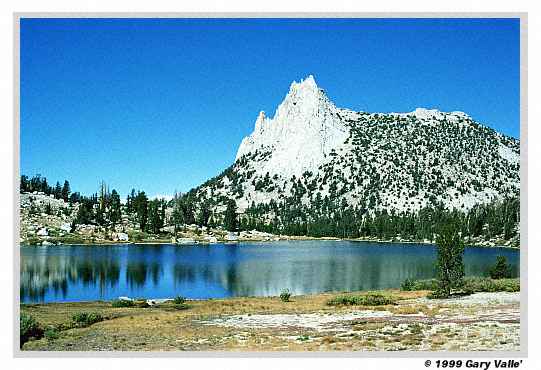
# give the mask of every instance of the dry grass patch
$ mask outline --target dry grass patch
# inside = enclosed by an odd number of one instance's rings
[[[425,304],[399,304],[388,309],[393,313],[399,315],[412,315],[421,313],[429,317],[433,317],[439,313],[439,307],[431,307]]]
[[[404,334],[406,335],[402,335],[399,337],[399,341],[404,345],[408,347],[421,345],[423,338],[420,336],[416,334]]]
[[[430,325],[416,323],[428,319],[424,317],[407,319],[407,315],[422,313],[427,316],[434,316],[445,307],[451,316],[459,312],[462,316],[469,308],[438,304],[433,307],[412,299],[426,296],[426,292],[402,292],[394,290],[376,293],[396,298],[396,305],[371,306],[328,306],[327,302],[339,293],[327,293],[308,296],[295,296],[293,301],[286,304],[276,297],[217,299],[202,301],[187,301],[188,309],[178,311],[172,301],[150,307],[112,308],[110,302],[89,302],[34,305],[21,305],[21,311],[32,315],[45,327],[54,326],[71,321],[74,314],[85,312],[94,312],[110,319],[94,324],[87,328],[77,328],[61,331],[58,339],[33,341],[26,344],[24,349],[47,350],[97,350],[101,351],[118,350],[146,351],[151,350],[209,350],[273,351],[280,350],[305,351],[318,350],[379,350],[416,347],[422,342],[421,338]],[[355,331],[351,336],[338,337],[334,332],[319,333],[315,331],[288,327],[244,329],[215,325],[206,325],[201,322],[230,315],[275,314],[302,314],[306,313],[322,315],[331,314],[336,315],[375,310],[387,310],[394,314],[405,316],[394,318],[403,324],[393,325],[386,319],[368,317],[336,324],[337,328]],[[436,348],[448,342],[456,332],[452,330],[445,332],[437,332],[426,340],[428,347]],[[375,292],[351,292],[348,296],[366,296]],[[309,336],[311,340],[294,340],[303,336]],[[493,339],[502,341],[507,339],[500,336]],[[471,336],[477,342],[482,338]],[[478,307],[472,309],[480,311]]]

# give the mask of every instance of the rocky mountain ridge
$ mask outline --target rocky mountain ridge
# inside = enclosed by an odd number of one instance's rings
[[[234,164],[218,176],[191,191],[191,196],[197,200],[209,200],[219,208],[225,199],[233,198],[242,212],[252,205],[284,201],[292,197],[307,206],[327,197],[335,203],[342,203],[368,211],[415,212],[432,204],[442,204],[448,209],[468,210],[477,204],[483,204],[519,194],[520,180],[519,176],[520,156],[518,140],[499,133],[477,122],[463,112],[444,112],[420,108],[408,113],[369,113],[337,108],[317,85],[312,75],[299,83],[293,82],[285,98],[271,119],[262,112],[258,114],[253,133],[242,140]]]

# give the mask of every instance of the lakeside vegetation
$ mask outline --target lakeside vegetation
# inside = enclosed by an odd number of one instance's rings
[[[422,299],[426,298],[432,287],[428,282],[415,282],[415,290],[391,290],[337,293],[324,293],[302,296],[290,296],[286,301],[281,297],[245,297],[191,301],[181,298],[150,305],[144,300],[133,300],[133,304],[117,305],[112,302],[79,302],[36,304],[21,304],[21,347],[26,350],[199,350],[247,348],[240,346],[236,340],[230,343],[229,339],[246,331],[233,328],[220,330],[200,323],[235,315],[243,315],[248,319],[253,315],[274,316],[281,317],[285,314],[300,315],[304,314],[328,316],[332,314],[346,315],[353,310],[364,310],[368,313],[384,310],[405,319],[405,315],[423,313],[423,317],[432,319],[437,315],[445,315],[456,308],[456,301],[439,300],[429,306]],[[475,292],[519,292],[519,279],[467,278],[475,284]],[[360,325],[356,330],[382,329],[381,334],[386,335],[383,327],[394,327],[393,322],[384,317],[379,321],[356,321],[355,325]],[[282,343],[284,335],[314,338],[314,334],[304,329],[304,335],[288,325],[280,336],[273,330],[271,337]],[[477,305],[467,308],[468,315],[487,314],[486,306]],[[402,343],[407,348],[413,343],[403,342],[410,337],[397,333],[398,337],[385,343]],[[434,324],[425,324],[417,320],[413,322],[405,321],[417,331],[422,327],[427,330]],[[373,348],[376,344],[355,340],[362,347]],[[289,349],[304,349],[306,340],[297,340],[300,347],[295,345]],[[259,348],[265,350],[279,347],[255,345],[249,348]],[[338,338],[333,343],[347,344]],[[496,303],[491,303],[489,307],[497,308]],[[469,324],[468,328],[474,328],[476,324]],[[320,337],[324,344],[327,339]],[[156,331],[157,324],[161,330]]]

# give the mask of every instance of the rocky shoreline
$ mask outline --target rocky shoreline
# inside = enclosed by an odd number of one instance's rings
[[[76,225],[72,223],[78,208],[79,204],[70,204],[60,199],[37,193],[23,193],[20,199],[21,212],[20,223],[20,235],[19,242],[21,246],[32,245],[73,245],[144,244],[177,244],[182,245],[247,242],[268,242],[292,240],[343,240],[357,242],[419,244],[435,244],[430,240],[411,240],[402,238],[398,236],[390,239],[381,239],[370,237],[351,239],[345,238],[278,235],[255,230],[235,232],[231,232],[219,227],[212,228],[194,225],[184,225],[180,231],[175,232],[172,226],[163,226],[161,235],[142,233],[137,226],[137,222],[124,214],[120,223],[110,228],[93,225]],[[465,240],[466,245],[480,247],[500,247],[519,248],[519,241],[498,239],[487,240],[473,239]],[[49,210],[45,213],[46,205]]]
[[[127,242],[115,240],[102,240],[98,241],[86,240],[82,240],[78,242],[71,242],[69,243],[63,242],[40,244],[28,244],[23,240],[20,241],[20,247],[49,246],[60,245],[64,246],[79,245],[85,245],[92,246],[99,245],[103,246],[114,245],[165,245],[176,244],[180,246],[185,245],[210,245],[219,243],[226,244],[253,243],[269,242],[288,241],[343,241],[363,243],[398,244],[434,245],[434,242],[397,240],[371,239],[366,238],[352,239],[343,239],[327,237],[318,238],[316,237],[295,237],[277,236],[271,239],[263,238],[241,238],[232,241],[223,239],[215,242],[194,239],[194,241],[189,243],[180,243],[162,239],[151,240],[135,242]],[[467,244],[468,247],[483,248],[498,248],[521,249],[515,246],[491,244],[490,245],[482,244]]]

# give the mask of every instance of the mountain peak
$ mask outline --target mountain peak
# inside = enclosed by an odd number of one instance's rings
[[[336,205],[344,203],[370,213],[393,210],[412,214],[435,204],[443,204],[445,208],[464,210],[518,193],[519,188],[520,145],[519,141],[485,129],[463,112],[443,112],[437,109],[420,108],[404,113],[364,113],[336,107],[317,85],[310,74],[306,79],[292,83],[290,89],[272,117],[260,112],[253,132],[241,141],[234,165],[211,185],[202,186],[199,193],[219,199],[223,197],[235,197],[239,209],[245,210],[252,204],[268,204],[273,200],[277,203],[311,207],[319,192],[320,199],[327,198]],[[276,219],[278,213],[270,212],[267,219]]]
[[[285,98],[280,104],[272,118],[267,117],[261,112],[256,121],[254,132],[250,135],[244,138],[238,150],[236,160],[247,153],[254,153],[258,150],[273,152],[268,171],[272,173],[282,172],[287,175],[298,175],[308,170],[315,170],[330,153],[331,149],[344,142],[348,134],[345,124],[336,115],[337,109],[334,105],[318,87],[313,76],[309,75],[306,79],[292,83],[290,89]]]
[[[293,81],[290,86],[290,92],[292,91],[307,90],[315,90],[315,91],[319,90],[319,89],[313,75],[309,74],[305,79],[301,79],[301,81],[299,82]]]
[[[280,120],[280,116],[283,120],[287,116],[291,116],[302,117],[304,121],[309,122],[310,118],[326,111],[334,110],[334,104],[332,104],[322,89],[319,88],[313,76],[309,74],[307,78],[299,82],[293,81],[285,98],[279,106],[274,117]]]

